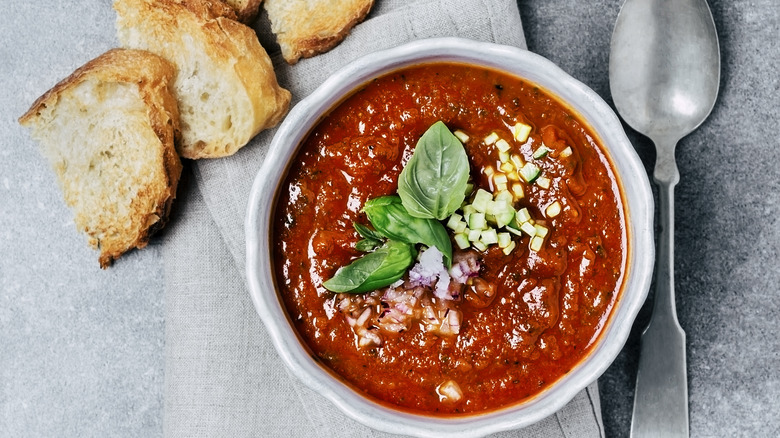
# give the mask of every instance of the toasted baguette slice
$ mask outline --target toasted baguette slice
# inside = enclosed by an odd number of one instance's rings
[[[149,50],[171,61],[177,68],[173,89],[178,102],[181,117],[182,137],[179,153],[184,158],[212,158],[232,155],[263,129],[276,125],[287,112],[291,93],[279,87],[271,61],[252,29],[234,20],[236,14],[224,3],[204,0],[116,0],[113,5],[118,14],[116,25],[120,42],[124,47]]]
[[[100,251],[99,264],[104,269],[127,250],[144,247],[153,233],[165,225],[174,198],[182,167],[174,145],[179,130],[177,105],[169,86],[175,73],[174,67],[162,58],[148,52],[133,50],[113,49],[84,65],[39,98],[18,122],[31,129],[32,137],[40,143],[44,154],[56,172],[66,203],[72,209],[77,228],[87,234],[90,245]]]
[[[363,20],[370,10],[373,4],[373,0],[265,0],[264,6],[271,24],[271,30],[276,36],[284,58],[289,64],[294,64],[302,57],[307,58],[329,50],[341,42],[351,29],[355,25]]]
[[[257,17],[262,0],[224,0],[235,12],[239,21],[246,24],[251,24]]]

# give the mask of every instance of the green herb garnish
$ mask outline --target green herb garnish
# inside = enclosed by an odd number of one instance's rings
[[[439,121],[432,125],[419,140],[412,156],[400,174],[398,192],[404,206],[410,215],[416,217],[443,220],[452,214],[462,203],[465,198],[466,185],[469,177],[469,164],[465,150],[461,142],[450,131],[443,122]]]
[[[362,239],[356,243],[355,247],[358,251],[365,252],[370,252],[374,250],[383,243],[385,236],[382,235],[364,225],[355,222],[353,225],[355,229],[363,239]]]
[[[464,202],[469,174],[468,158],[462,143],[449,130],[443,122],[439,121],[430,127],[419,140],[412,156],[399,176],[398,196],[384,196],[367,201],[363,209],[374,229],[358,223],[353,224],[362,239],[356,243],[355,248],[367,254],[338,269],[333,277],[323,283],[324,287],[333,292],[363,293],[388,286],[400,279],[413,262],[416,254],[415,245],[435,246],[444,256],[448,267],[452,263],[452,245],[446,229],[440,221],[449,217]]]
[[[414,217],[408,213],[399,196],[384,196],[367,201],[363,208],[369,220],[379,234],[392,240],[398,240],[412,245],[420,243],[428,247],[435,246],[445,257],[447,266],[451,266],[452,254],[452,248],[450,239],[444,226],[437,220]]]
[[[412,245],[402,242],[390,240],[376,250],[357,259],[348,265],[338,269],[334,276],[323,283],[324,287],[333,292],[339,293],[343,292],[356,293],[368,292],[388,286],[401,278],[412,263],[414,250]]]

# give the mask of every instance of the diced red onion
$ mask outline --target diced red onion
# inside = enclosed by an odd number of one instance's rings
[[[449,275],[443,263],[443,255],[434,245],[421,252],[417,262],[409,272],[409,281],[414,286],[433,287],[435,284],[437,290],[444,289],[438,285],[444,280],[448,284],[450,280]]]
[[[477,253],[473,251],[465,251],[461,252],[458,252],[453,255],[453,264],[449,272],[455,282],[465,284],[468,280],[470,278],[479,276],[479,272],[481,267]]]
[[[387,288],[361,295],[343,294],[337,295],[334,301],[336,307],[351,327],[356,336],[355,340],[359,348],[382,345],[384,334],[399,333],[409,330],[413,322],[420,322],[424,331],[441,336],[456,336],[460,333],[462,314],[449,303],[461,299],[468,279],[479,275],[480,265],[477,253],[473,251],[459,251],[454,256],[452,268],[448,271],[443,263],[443,256],[437,248],[432,247],[421,252],[417,262],[411,270],[405,280],[400,280]]]
[[[366,308],[357,320],[356,323],[359,326],[364,326],[371,314],[372,313],[370,308]]]

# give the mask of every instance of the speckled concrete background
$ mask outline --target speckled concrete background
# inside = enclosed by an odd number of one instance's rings
[[[44,90],[92,57],[116,45],[110,1],[102,0],[90,6],[58,2],[28,2],[5,0],[0,6],[0,195],[0,436],[159,436],[162,432],[163,337],[164,333],[162,270],[158,238],[146,250],[130,253],[108,271],[99,271],[96,254],[87,249],[83,238],[75,232],[51,171],[16,120]],[[682,177],[677,189],[676,269],[679,319],[688,336],[691,424],[691,436],[780,437],[780,341],[776,330],[780,307],[780,141],[777,133],[780,114],[780,10],[774,0],[709,1],[719,31],[723,65],[720,98],[709,121],[678,145],[678,162]],[[529,49],[547,57],[610,101],[607,71],[610,35],[621,1],[598,0],[582,5],[566,0],[519,1]],[[599,383],[608,437],[628,436],[640,329],[650,317],[646,305],[624,350]],[[626,128],[648,169],[654,159],[652,143]]]

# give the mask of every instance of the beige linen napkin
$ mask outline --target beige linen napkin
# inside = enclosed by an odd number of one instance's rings
[[[254,309],[245,284],[244,235],[243,225],[249,191],[265,155],[274,131],[262,133],[234,156],[216,160],[203,160],[193,163],[183,177],[172,221],[164,235],[166,345],[164,434],[173,437],[352,437],[385,436],[346,417],[326,400],[303,385],[287,372],[272,345]],[[293,105],[311,92],[332,73],[353,59],[370,52],[426,37],[457,36],[526,48],[516,0],[378,0],[366,21],[356,27],[344,42],[328,53],[287,66],[273,50],[273,39],[267,35],[267,23],[260,23],[258,32],[274,58],[280,83],[293,93]],[[597,387],[593,384],[579,394],[557,414],[523,430],[503,433],[499,436],[548,437],[603,437]]]

